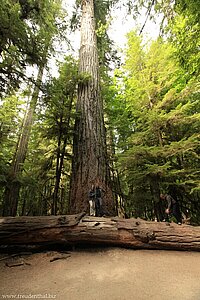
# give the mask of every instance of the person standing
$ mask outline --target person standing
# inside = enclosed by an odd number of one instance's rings
[[[102,190],[99,186],[98,184],[95,188],[95,200],[96,216],[102,217],[101,216],[103,215],[102,208]]]
[[[89,205],[90,213],[89,211],[90,216],[96,216],[96,212],[95,201],[96,203],[95,196],[95,187],[93,184],[89,193]]]
[[[166,201],[167,205],[167,209],[166,207],[165,212],[168,216],[168,218],[171,212],[172,214],[175,218],[176,218],[177,222],[179,225],[182,224],[182,218],[179,206],[179,204],[171,195],[167,194],[160,194],[160,199]]]

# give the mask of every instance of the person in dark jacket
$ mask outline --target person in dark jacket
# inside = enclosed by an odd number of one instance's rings
[[[103,215],[102,206],[102,190],[99,186],[98,184],[95,189],[95,202],[96,214],[94,215],[101,217]]]
[[[178,224],[182,224],[182,218],[178,202],[170,195],[166,194],[161,194],[160,197],[161,200],[163,200],[167,203],[167,207],[165,211],[165,213],[169,216],[170,213],[172,213],[172,214],[176,219]]]

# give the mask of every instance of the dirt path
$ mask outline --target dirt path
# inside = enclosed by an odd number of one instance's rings
[[[22,266],[9,268],[5,266],[5,261],[0,262],[0,299],[7,299],[2,295],[16,295],[15,299],[45,299],[68,300],[165,300],[173,299],[174,300],[200,300],[200,253],[190,252],[161,251],[143,250],[131,250],[115,248],[107,248],[109,249],[81,250],[70,252],[71,256],[66,259],[50,262],[50,259],[57,253],[40,253],[29,256],[25,261],[31,264]]]

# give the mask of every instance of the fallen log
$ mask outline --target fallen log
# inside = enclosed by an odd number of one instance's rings
[[[200,227],[195,227],[188,225],[179,225],[172,223],[145,221],[141,219],[123,219],[116,217],[106,218],[108,217],[96,217],[86,216],[85,213],[75,215],[53,216],[27,217],[8,217],[0,219],[0,245],[26,245],[54,243],[63,243],[67,245],[87,244],[120,246],[138,249],[164,249],[200,251]]]

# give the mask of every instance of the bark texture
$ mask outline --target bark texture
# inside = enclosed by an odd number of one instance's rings
[[[44,65],[39,68],[36,84],[31,98],[31,100],[27,112],[24,118],[24,121],[22,127],[22,131],[17,144],[11,167],[7,181],[8,181],[4,194],[3,212],[3,216],[16,216],[18,204],[18,200],[21,186],[20,179],[23,170],[23,166],[26,158],[31,131],[35,111],[41,84],[44,69]]]
[[[121,219],[117,217],[109,218],[103,218],[89,217],[83,214],[59,216],[39,217],[18,217],[14,218],[10,217],[0,219],[0,245],[29,244],[64,243],[68,245],[85,244],[97,244],[128,247],[128,248],[160,249],[189,250],[200,251],[200,227],[195,227],[187,225],[178,225],[174,223],[150,222],[139,219]]]
[[[84,78],[80,82],[78,88],[77,113],[77,118],[75,124],[75,130],[73,146],[73,153],[72,174],[70,196],[70,213],[78,213],[82,211],[89,211],[88,194],[91,186],[97,182],[104,191],[103,200],[103,210],[105,214],[114,215],[114,207],[112,193],[110,186],[109,169],[108,169],[106,145],[106,138],[103,114],[103,104],[100,91],[99,72],[99,66],[96,35],[95,31],[94,8],[93,0],[86,0],[82,2],[81,39],[79,71],[80,77]]]
[[[56,174],[55,185],[53,194],[52,213],[54,215],[58,214],[57,213],[58,208],[59,192],[61,179],[62,171],[64,164],[65,153],[68,140],[68,133],[70,129],[70,124],[72,109],[72,105],[74,97],[74,92],[69,95],[69,99],[68,114],[66,119],[64,119],[65,126],[65,130],[63,127],[63,116],[60,117],[60,122],[59,131],[57,139],[57,146],[56,167]],[[64,139],[63,137],[64,134]]]

